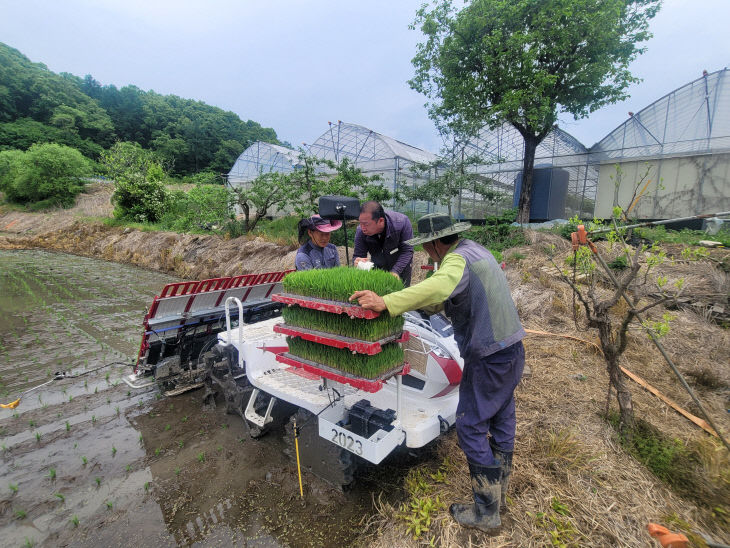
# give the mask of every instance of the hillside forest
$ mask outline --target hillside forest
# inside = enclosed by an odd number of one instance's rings
[[[16,49],[0,42],[0,151],[13,150],[27,151],[35,143],[53,143],[74,148],[91,161],[98,161],[102,153],[116,142],[131,142],[155,153],[169,174],[180,177],[206,171],[217,173],[228,172],[239,154],[255,141],[279,143],[275,131],[251,120],[243,121],[235,114],[199,101],[142,90],[132,84],[119,88],[114,85],[102,85],[89,74],[82,78],[68,73],[56,74],[40,63],[34,63]]]

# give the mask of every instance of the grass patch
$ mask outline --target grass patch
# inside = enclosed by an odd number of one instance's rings
[[[688,445],[678,439],[669,438],[652,425],[638,418],[635,430],[620,435],[619,439],[623,448],[649,469],[652,473],[680,495],[693,501],[710,512],[713,518],[726,527],[730,525],[730,502],[727,495],[730,490],[730,458],[725,450],[719,450],[719,443],[714,440],[707,439]],[[615,411],[609,417],[609,422],[618,432],[619,416]]]
[[[263,237],[268,240],[272,241],[281,245],[287,245],[298,246],[298,227],[299,217],[290,215],[285,217],[278,218],[271,220],[261,220],[250,234]]]
[[[641,227],[635,229],[636,234],[641,237],[652,242],[661,243],[676,243],[688,245],[698,245],[699,241],[704,240],[721,241],[726,247],[730,245],[730,228],[724,228],[716,234],[712,236],[701,230],[697,230],[683,229],[678,231],[668,229],[662,225],[652,227]]]

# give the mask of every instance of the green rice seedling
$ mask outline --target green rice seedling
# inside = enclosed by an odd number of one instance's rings
[[[51,480],[55,480],[56,478],[56,471],[54,468],[50,468],[49,471],[49,477]]]
[[[175,467],[175,472],[176,476],[179,476],[181,472],[181,470],[178,466],[176,469]]]
[[[139,443],[143,443],[143,436],[141,433],[139,436]]]
[[[35,435],[37,442],[40,442],[41,438],[41,434],[38,432],[37,431]]]
[[[113,507],[113,503],[110,501],[106,501],[106,505],[108,510],[111,510]]]
[[[65,496],[61,493],[55,493],[55,496],[63,503],[65,500]]]
[[[287,337],[290,354],[361,377],[372,379],[376,378],[383,373],[402,364],[404,360],[403,350],[399,345],[393,343],[384,345],[381,352],[372,356],[361,354],[355,354],[346,349],[337,349],[297,338]]]
[[[96,415],[92,415],[92,424],[95,424],[96,420],[97,420],[95,416]]]
[[[115,408],[117,416],[121,415],[120,414],[120,409],[118,406]]]
[[[166,424],[165,428],[164,429],[165,431],[169,431],[171,429],[171,425],[170,424]]]
[[[403,285],[401,281],[386,271],[378,270],[365,271],[347,267],[339,267],[330,269],[318,269],[292,272],[283,279],[284,292],[330,300],[346,302],[355,291],[367,289],[371,290],[382,296],[403,289]]]
[[[82,456],[81,458],[82,460],[82,464],[85,466],[88,462],[88,460],[86,456]]]
[[[74,527],[78,527],[79,523],[79,519],[77,515],[73,515],[71,519],[70,520],[71,523]]]
[[[35,545],[35,541],[32,539],[27,538],[29,537],[25,537],[24,547],[27,548],[31,548]]]
[[[35,420],[30,420],[29,422],[30,428],[34,428],[36,425],[34,421]]]
[[[13,494],[16,494],[18,491],[18,485],[16,484],[10,483],[9,486],[9,488]]]
[[[159,447],[154,450],[155,456],[159,456],[162,451],[161,447]]]
[[[202,463],[203,462],[205,461],[205,453],[203,452],[199,452],[197,456],[197,460]]]
[[[73,395],[69,395],[68,400],[70,402],[74,401],[73,400]]]
[[[69,421],[65,421],[65,425],[66,431],[70,431],[71,428],[70,425]]]
[[[143,487],[146,492],[149,491],[150,486],[150,482],[145,482]]]
[[[129,463],[126,467],[126,471],[127,473],[131,472],[131,466]]]
[[[112,448],[112,455],[115,456],[117,451],[116,447],[114,445]]]
[[[20,509],[14,511],[14,513],[17,519],[26,519],[24,518],[28,515],[27,514],[24,510]]]
[[[188,419],[187,415],[182,417],[181,422],[186,423]]]
[[[392,316],[386,312],[381,313],[378,317],[370,320],[350,317],[296,306],[282,308],[282,316],[288,325],[306,328],[369,342],[377,341],[389,336],[402,333],[404,322],[403,316]]]
[[[184,446],[184,442],[181,440],[179,441],[178,442],[178,447],[181,448]]]
[[[100,486],[101,482],[101,478],[99,477],[95,477],[95,482],[98,488]]]

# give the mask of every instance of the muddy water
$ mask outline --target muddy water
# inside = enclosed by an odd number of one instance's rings
[[[356,491],[344,495],[312,477],[305,476],[305,498],[300,500],[295,466],[284,454],[282,437],[275,433],[253,441],[239,417],[225,414],[221,406],[204,408],[200,391],[165,399],[154,387],[135,392],[120,380],[136,357],[145,308],[166,282],[175,281],[168,276],[128,266],[67,255],[35,251],[0,251],[0,402],[14,401],[23,391],[49,381],[59,371],[68,375],[27,394],[16,409],[0,409],[0,545],[5,546],[314,546],[348,546],[357,540],[364,518],[373,513],[371,499],[384,487],[393,493],[392,478],[367,477]]]

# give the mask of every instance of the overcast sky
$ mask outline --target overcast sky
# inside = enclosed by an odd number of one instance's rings
[[[197,0],[0,0],[0,40],[55,72],[67,72],[80,76],[90,74],[102,84],[127,85],[203,101],[273,128],[281,139],[296,145],[311,143],[327,129],[327,123],[340,120],[361,125],[418,147],[437,152],[441,143],[423,106],[426,99],[410,89],[406,81],[414,75],[411,63],[420,34],[407,28],[422,0]],[[650,24],[655,37],[645,44],[649,50],[632,65],[633,73],[645,80],[630,89],[631,99],[593,113],[589,118],[574,122],[571,116],[561,116],[561,127],[589,147],[626,120],[628,110],[637,112],[662,96],[701,76],[703,68],[713,72],[730,64],[730,0],[665,0],[662,10]]]

